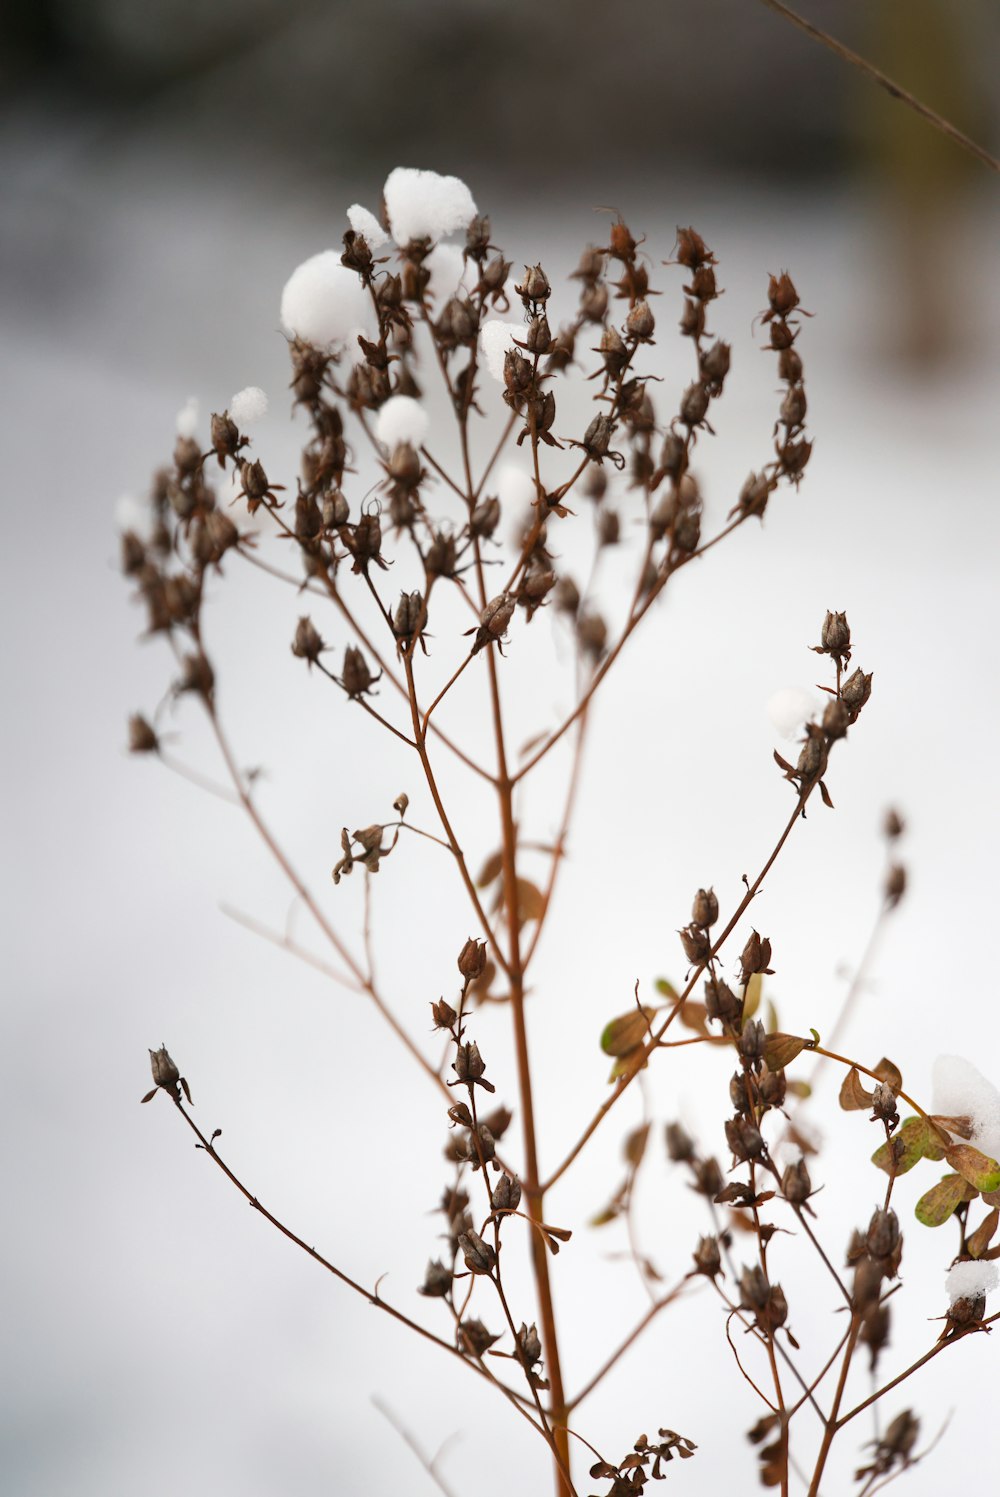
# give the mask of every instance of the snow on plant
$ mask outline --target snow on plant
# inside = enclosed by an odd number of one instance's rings
[[[246,430],[267,404],[253,387],[211,417],[209,448],[197,439],[197,411],[186,406],[171,461],[153,480],[151,526],[123,512],[122,559],[153,634],[168,638],[178,665],[170,700],[189,699],[206,714],[237,797],[331,949],[344,981],[376,1004],[437,1096],[450,1131],[443,1188],[428,1162],[428,1202],[438,1199],[446,1230],[426,1229],[425,1315],[415,1319],[364,1283],[309,1247],[305,1250],[340,1283],[489,1382],[546,1447],[558,1493],[580,1492],[579,1451],[591,1449],[590,1479],[613,1497],[637,1493],[695,1454],[695,1442],[670,1430],[654,1389],[636,1388],[626,1406],[659,1433],[606,1456],[580,1430],[583,1405],[639,1333],[659,1334],[667,1309],[697,1284],[739,1332],[719,1342],[763,1401],[751,1435],[760,1481],[787,1492],[793,1465],[811,1470],[809,1492],[818,1493],[835,1436],[930,1358],[985,1327],[1000,1207],[1000,1097],[969,1065],[942,1060],[930,1111],[888,1058],[867,1065],[824,1044],[815,1030],[783,1031],[760,993],[781,949],[752,923],[763,878],[829,786],[873,692],[845,613],[825,609],[814,644],[827,673],[822,693],[778,692],[771,714],[799,739],[795,762],[773,755],[789,787],[789,811],[773,848],[731,909],[700,887],[678,935],[687,975],[626,1002],[595,1039],[611,1061],[610,1092],[589,1098],[576,1141],[545,1179],[539,1169],[533,1066],[524,1006],[534,958],[558,893],[583,745],[605,681],[636,630],[668,627],[656,604],[669,589],[696,583],[704,565],[800,483],[810,460],[799,291],[787,271],[766,280],[764,381],[780,380],[779,406],[743,485],[718,514],[703,496],[697,458],[715,432],[733,351],[714,330],[720,292],[718,258],[693,227],[656,253],[618,218],[583,255],[572,279],[576,310],[558,328],[549,323],[552,284],[530,254],[512,294],[510,262],[459,180],[400,168],[384,184],[384,223],[355,204],[342,251],[324,250],[294,271],[281,296],[297,415],[308,425],[297,485],[273,483]],[[399,838],[419,834],[431,855],[451,858],[467,903],[436,899],[432,913],[454,937],[457,967],[398,1015],[373,973],[368,936],[344,933],[334,886],[317,895],[283,854],[220,719],[210,638],[219,573],[250,564],[308,593],[315,613],[301,617],[290,647],[320,693],[336,690],[355,708],[357,733],[388,732],[404,745],[434,807],[435,825],[414,825],[408,797],[372,784],[384,820],[348,830],[330,854],[334,882],[393,878]],[[573,1253],[573,1226],[551,1219],[546,1199],[642,1074],[654,1090],[678,1043],[718,1054],[718,1127],[702,1142],[669,1121],[665,1150],[705,1205],[705,1233],[683,1247],[674,1283],[652,1287],[653,1309],[597,1367],[566,1367],[552,1289],[558,1249]],[[792,1120],[816,1058],[843,1071],[840,1105],[878,1135],[873,1164],[859,1160],[858,1195],[872,1212],[850,1235],[844,1270],[815,1184],[821,1169]],[[912,1367],[887,1366],[904,1245],[897,1208],[914,1166],[946,1166],[915,1201],[918,1222],[950,1228],[944,1331]],[[534,643],[552,619],[571,641],[578,696],[562,718],[546,717],[523,758],[514,760],[508,702],[537,662]],[[812,1254],[838,1309],[827,1346],[799,1345],[771,1242],[790,1226],[784,1250]],[[551,754],[564,757],[566,797],[556,841],[540,840],[522,804],[522,786]],[[614,1232],[631,1223],[636,1180],[652,1153],[649,1122],[623,1138],[624,1178],[591,1223]],[[178,1070],[163,1045],[152,1053],[153,1076],[229,1183],[260,1207],[192,1117]],[[916,1462],[917,1418],[907,1409],[890,1424],[862,1478],[866,1486]],[[490,725],[488,754],[445,729],[441,707],[462,677]],[[480,1047],[479,1007],[502,1002],[514,1032],[515,1074],[498,1074]],[[629,558],[633,584],[617,615],[599,607],[592,578],[610,546]],[[678,306],[691,372],[679,390],[659,379],[655,351]],[[493,809],[489,826],[455,824],[453,782],[467,773],[480,779]],[[891,854],[877,919],[889,919],[906,886],[894,849],[904,828],[893,812],[884,827]],[[156,720],[133,716],[130,747],[169,764]],[[535,1282],[531,1303],[514,1302],[507,1265],[523,1254]],[[271,539],[300,557],[302,580],[261,561]],[[561,557],[581,527],[594,555],[576,576]],[[443,384],[448,418],[432,424],[422,395],[433,379]],[[589,417],[568,418],[564,394],[574,382],[593,397]],[[374,496],[356,473],[366,446],[380,476]],[[863,1347],[877,1384],[856,1389],[855,1354]],[[429,1013],[448,1055],[417,1039]],[[481,421],[492,423],[485,459],[470,435]]]

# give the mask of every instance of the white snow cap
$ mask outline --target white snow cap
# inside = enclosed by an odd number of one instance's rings
[[[378,440],[391,450],[401,443],[408,443],[418,449],[428,432],[429,418],[423,406],[414,398],[404,395],[393,395],[379,408],[376,420],[376,433]]]
[[[999,1278],[997,1266],[994,1262],[964,1261],[955,1264],[948,1273],[946,1279],[946,1288],[950,1305],[963,1298],[974,1298],[986,1295],[996,1288]]]
[[[935,1113],[947,1116],[968,1116],[973,1130],[971,1140],[972,1145],[994,1160],[1000,1160],[1000,1091],[968,1061],[958,1056],[945,1055],[937,1058],[933,1068],[933,1105]]]
[[[196,434],[199,417],[199,404],[196,396],[190,396],[185,404],[178,413],[176,419],[176,429],[179,436],[192,439]]]
[[[372,250],[376,250],[389,242],[389,235],[372,212],[360,204],[352,204],[346,212],[351,228],[355,233],[363,236]]]
[[[449,244],[437,244],[422,262],[429,273],[428,291],[442,304],[459,292],[470,292],[477,283],[476,265],[465,261],[461,247]]]
[[[395,242],[402,247],[414,239],[428,238],[436,240],[466,228],[478,210],[467,185],[456,177],[440,175],[432,171],[398,167],[388,175],[383,190],[387,214]]]
[[[820,704],[817,694],[801,687],[783,687],[772,693],[767,702],[767,713],[774,728],[785,740],[791,741],[797,738],[806,722],[818,716]]]
[[[500,468],[496,480],[497,493],[504,507],[526,507],[533,502],[536,496],[536,488],[533,478],[526,470],[512,463],[507,463]]]
[[[255,386],[248,386],[233,395],[228,408],[230,417],[238,427],[242,429],[256,423],[264,417],[268,409],[268,398],[263,390]]]
[[[356,273],[342,266],[338,252],[326,250],[306,260],[295,269],[285,285],[281,299],[281,321],[287,333],[323,348],[346,347],[351,354],[360,356],[356,342],[358,333],[365,333],[372,327],[373,313],[369,297]]]
[[[526,329],[523,323],[507,322],[492,318],[483,324],[480,335],[482,351],[490,374],[499,382],[503,383],[505,355],[513,346],[515,337],[523,340]]]
[[[148,544],[152,539],[154,528],[154,512],[152,504],[149,499],[142,499],[130,493],[121,495],[115,504],[115,524],[120,533],[133,533],[143,544]]]

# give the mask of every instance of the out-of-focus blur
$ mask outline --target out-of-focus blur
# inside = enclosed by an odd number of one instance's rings
[[[617,210],[648,239],[666,373],[679,292],[667,269],[676,224],[694,223],[719,255],[722,297],[712,326],[734,343],[735,389],[720,405],[715,507],[769,446],[774,403],[753,327],[770,272],[790,268],[813,319],[802,334],[815,452],[801,492],[773,502],[765,528],[706,566],[623,667],[587,760],[577,860],[570,858],[530,1020],[536,1053],[553,1056],[542,1111],[550,1166],[606,1092],[600,1025],[629,1004],[634,983],[684,971],[676,933],[699,883],[727,885],[759,866],[790,793],[773,768],[765,701],[776,688],[820,680],[807,649],[827,608],[846,609],[876,690],[835,778],[836,813],[811,809],[759,912],[777,952],[773,992],[787,1028],[830,1024],[866,937],[882,872],[876,827],[890,799],[907,814],[910,883],[849,1036],[873,1064],[886,1049],[923,1096],[936,1053],[964,1052],[1000,1083],[1000,1051],[986,969],[997,901],[996,672],[998,213],[996,179],[837,60],[752,0],[362,0],[349,4],[264,0],[11,0],[0,15],[0,410],[4,487],[5,788],[5,1227],[0,1266],[9,1293],[2,1424],[5,1488],[18,1497],[188,1491],[222,1497],[434,1491],[433,1482],[370,1400],[378,1393],[430,1453],[457,1431],[441,1466],[458,1492],[509,1493],[517,1482],[481,1452],[509,1446],[521,1470],[545,1465],[502,1406],[344,1294],[230,1196],[160,1102],[142,1110],[147,1047],[167,1043],[191,1081],[197,1108],[267,1203],[365,1283],[391,1268],[385,1294],[424,1314],[413,1290],[435,1248],[441,1109],[370,1014],[216,912],[227,901],[282,928],[288,893],[232,810],[123,753],[126,714],[154,706],[171,674],[165,651],[133,643],[141,621],[116,570],[115,501],[170,455],[175,412],[193,392],[207,414],[249,383],[272,397],[259,448],[293,487],[296,431],[286,419],[287,351],[278,326],[280,288],[302,258],[340,242],[350,202],[376,207],[385,173],[399,163],[464,176],[507,253],[564,275]],[[274,698],[264,667],[294,674],[287,647],[300,605],[227,573],[215,626],[232,660],[232,706],[246,763],[265,757],[276,801],[325,895],[343,819],[378,814],[412,774],[302,679]],[[580,1424],[625,1450],[641,1429],[672,1425],[702,1447],[674,1480],[702,1494],[753,1470],[739,1440],[757,1414],[710,1311],[700,1301],[624,1361]],[[1000,15],[989,3],[814,0],[807,13],[996,152]],[[953,1407],[954,1427],[907,1488],[915,1496],[963,1486],[979,1474],[978,1433],[993,1418],[994,1349],[985,1335],[945,1355],[885,1408],[883,1423],[912,1403],[928,1443]],[[619,1238],[582,1231],[560,1257],[567,1356],[577,1386],[645,1307]],[[387,872],[379,885],[386,979],[411,1030],[425,1039],[427,1005],[450,981],[455,931],[414,927],[414,901]],[[866,1124],[833,1117],[830,1143],[854,1170],[819,1199],[833,1255],[874,1205]],[[942,1310],[942,1240],[906,1219],[904,1268],[920,1286],[886,1376],[931,1342]],[[693,1206],[679,1228],[662,1203],[685,1192],[659,1161],[649,1174],[649,1251],[676,1278],[703,1226]],[[613,1186],[624,1117],[552,1203],[555,1219],[585,1220]],[[719,1068],[692,1066],[649,1087],[654,1117],[700,1119]],[[788,1268],[792,1328],[829,1336],[833,1315]],[[844,1491],[870,1422],[844,1450],[832,1490]],[[505,1063],[502,1014],[484,1018],[498,1071]],[[241,648],[274,608],[268,654]],[[303,751],[311,774],[290,784],[281,757]],[[194,735],[190,757],[216,775],[208,744]],[[538,836],[552,834],[550,808],[537,804]]]

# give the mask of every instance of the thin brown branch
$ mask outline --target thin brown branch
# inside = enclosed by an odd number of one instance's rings
[[[1000,173],[1000,161],[989,152],[867,60],[803,17],[780,0],[760,0],[763,4],[862,73],[891,96],[909,108],[933,127],[994,172]]]

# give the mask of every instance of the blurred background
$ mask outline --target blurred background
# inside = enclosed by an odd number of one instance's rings
[[[352,201],[377,209],[383,177],[397,163],[463,175],[514,265],[542,258],[554,281],[605,236],[609,209],[649,236],[667,410],[687,368],[669,328],[680,307],[679,274],[665,269],[677,224],[694,223],[719,255],[722,286],[711,327],[735,346],[716,444],[699,457],[712,516],[724,516],[745,473],[768,454],[777,383],[753,327],[770,272],[789,268],[814,319],[802,334],[815,454],[800,495],[781,495],[658,614],[605,690],[587,757],[577,836],[537,967],[531,1041],[543,1064],[543,1161],[553,1166],[605,1093],[600,1025],[629,1005],[635,977],[683,976],[677,931],[697,885],[712,882],[730,905],[767,855],[791,795],[770,763],[769,693],[821,679],[809,654],[826,608],[846,609],[876,693],[831,780],[836,814],[816,807],[768,881],[756,919],[776,945],[771,993],[787,1029],[831,1025],[875,915],[883,866],[877,826],[890,801],[906,815],[910,890],[884,938],[848,1042],[870,1064],[887,1051],[922,1098],[936,1053],[963,1052],[1000,1084],[1000,1054],[988,967],[997,892],[995,628],[1000,317],[997,179],[771,12],[746,0],[290,3],[286,0],[10,0],[0,15],[0,280],[7,710],[4,762],[6,1333],[2,1441],[6,1488],[18,1497],[195,1494],[431,1493],[435,1486],[371,1399],[377,1394],[418,1437],[456,1491],[547,1490],[540,1453],[479,1385],[354,1301],[249,1213],[191,1147],[161,1098],[140,1113],[148,1047],[166,1042],[189,1077],[199,1112],[262,1199],[336,1261],[414,1313],[434,1311],[412,1292],[436,1248],[442,1109],[372,1013],[219,914],[222,901],[281,929],[289,895],[234,811],[124,751],[126,713],[155,708],[171,676],[165,651],[134,643],[141,621],[116,570],[115,501],[170,455],[176,410],[194,393],[206,418],[251,382],[272,398],[256,447],[273,478],[294,482],[297,432],[287,418],[279,291],[302,258],[339,242]],[[342,824],[380,819],[402,787],[431,826],[412,767],[286,660],[300,599],[233,566],[210,617],[240,762],[267,766],[262,802],[345,931],[357,928],[359,889],[328,884]],[[582,1430],[617,1458],[640,1431],[669,1424],[702,1447],[673,1479],[693,1493],[756,1479],[743,1432],[758,1415],[704,1300],[659,1325],[583,1410]],[[887,0],[851,7],[813,0],[807,13],[996,153],[999,12],[985,1]],[[454,889],[402,845],[375,888],[380,964],[394,1007],[419,1037],[469,929],[456,893],[456,923],[427,918]],[[952,1415],[946,1442],[907,1479],[914,1495],[982,1478],[981,1430],[993,1420],[994,1347],[982,1336],[936,1360],[923,1379],[886,1401],[883,1422],[908,1405],[922,1416],[923,1446]],[[577,1387],[645,1308],[618,1225],[578,1234],[557,1264],[569,1381]],[[829,1080],[811,1115],[842,1168],[825,1182],[821,1221],[834,1255],[876,1202],[868,1124],[836,1114]],[[902,1183],[907,1299],[880,1381],[936,1336],[950,1244],[904,1220],[918,1192]],[[673,1283],[705,1223],[657,1146],[643,1186],[643,1246]],[[619,1141],[641,1114],[637,1087],[550,1202],[553,1219],[579,1221],[600,1207],[620,1178]],[[718,1064],[651,1075],[646,1104],[657,1124],[679,1115],[715,1149],[727,1078]],[[810,1366],[840,1329],[826,1286],[790,1252],[779,1268]],[[176,716],[178,758],[220,773],[190,708]],[[491,1075],[511,1075],[504,1013],[481,1016]],[[525,734],[573,699],[565,681],[556,700],[520,687]],[[859,1418],[828,1488],[843,1492],[872,1425]],[[525,807],[538,838],[553,833],[556,792]],[[481,855],[473,792],[458,786],[455,805]],[[453,730],[476,732],[478,703],[456,692]],[[610,612],[625,585],[612,566],[599,587]]]

